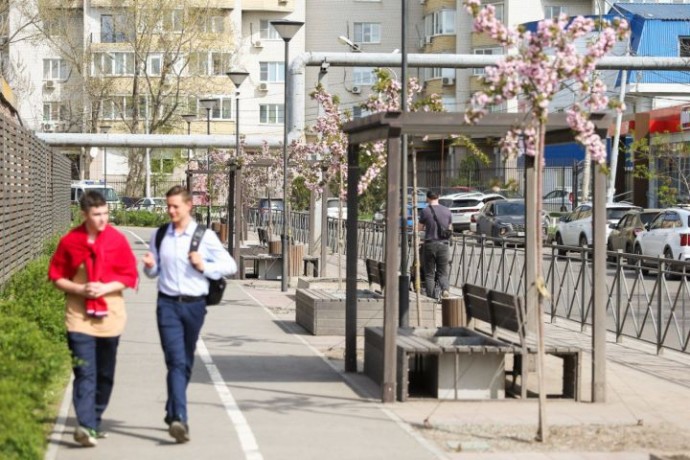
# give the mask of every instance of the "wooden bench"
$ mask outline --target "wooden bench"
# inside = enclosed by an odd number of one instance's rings
[[[475,319],[490,325],[492,337],[513,346],[514,362],[512,373],[512,386],[515,386],[517,375],[521,380],[521,398],[527,398],[527,384],[528,366],[523,365],[523,357],[537,354],[538,350],[537,344],[527,338],[525,327],[525,311],[522,304],[522,299],[518,296],[466,283],[463,287],[463,295],[468,321]],[[582,351],[579,347],[545,344],[545,353],[559,358],[563,360],[562,396],[579,401],[582,358]]]
[[[369,289],[373,291],[373,284],[375,283],[379,285],[380,289],[374,292],[384,293],[385,287],[385,263],[377,261],[373,259],[366,259],[365,263],[367,274],[367,279],[369,283]]]
[[[444,399],[502,399],[504,395],[504,377],[505,355],[512,352],[512,347],[500,341],[466,328],[399,328],[396,337],[396,364],[397,400],[405,401],[412,396],[423,396]],[[380,386],[383,382],[384,339],[382,327],[365,327],[365,340],[364,373]]]

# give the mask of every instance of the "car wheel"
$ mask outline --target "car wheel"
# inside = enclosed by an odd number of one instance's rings
[[[612,254],[614,251],[613,247],[610,241],[607,244],[607,261],[608,261],[615,264],[616,260],[616,256]]]
[[[560,233],[557,233],[556,236],[556,244],[559,246],[563,246],[563,242],[562,237]],[[558,255],[561,257],[565,257],[567,252],[565,249],[558,249]]]
[[[670,261],[674,260],[673,254],[670,248],[666,248],[664,252],[664,258],[667,260],[662,263],[664,263],[665,279],[670,280],[678,278],[677,274],[675,273],[679,268],[674,266]]]
[[[643,276],[645,276],[649,274],[649,270],[645,268],[643,268],[644,266],[642,259],[638,259],[637,263],[639,263],[641,268],[641,272]],[[640,246],[639,245],[635,247],[635,249],[634,253],[639,256],[642,256],[642,251]]]

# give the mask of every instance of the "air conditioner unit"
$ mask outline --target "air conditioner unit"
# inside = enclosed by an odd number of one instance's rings
[[[278,0],[278,4],[281,5],[285,5],[289,2],[286,0]]]
[[[418,44],[418,48],[424,48],[425,46],[425,40],[424,38],[420,38]]]
[[[426,0],[419,0],[420,5],[424,5],[426,2]]]
[[[55,84],[53,80],[48,80],[44,82],[44,87],[47,89],[53,89],[55,86]]]
[[[253,44],[254,47],[257,48],[263,48],[263,44],[260,40],[256,40]]]
[[[43,123],[42,128],[43,132],[47,132],[48,133],[53,132],[53,128],[54,128],[52,123]]]
[[[360,94],[361,92],[361,87],[359,86],[353,86],[351,90],[352,93],[355,94]]]
[[[268,84],[265,82],[263,82],[258,85],[258,90],[264,92],[268,91]]]
[[[451,86],[455,84],[455,79],[450,77],[443,77],[442,80],[442,85],[445,86]]]
[[[428,44],[432,43],[432,37],[430,36],[425,36],[425,43]]]

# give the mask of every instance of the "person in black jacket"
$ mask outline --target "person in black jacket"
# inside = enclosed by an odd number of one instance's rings
[[[424,227],[425,235],[422,259],[423,263],[424,276],[426,295],[430,297],[435,297],[434,293],[437,279],[441,292],[441,297],[445,298],[449,297],[449,282],[450,240],[452,221],[452,216],[450,210],[438,202],[439,195],[433,191],[428,191],[427,196],[428,206],[421,211],[420,222]]]

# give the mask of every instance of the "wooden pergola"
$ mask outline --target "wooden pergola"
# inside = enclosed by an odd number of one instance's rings
[[[357,191],[360,178],[359,157],[360,143],[387,140],[387,185],[386,202],[397,206],[387,206],[386,229],[397,229],[401,218],[400,202],[401,198],[401,136],[418,137],[428,136],[441,137],[464,135],[472,138],[503,137],[510,128],[526,124],[529,115],[522,113],[489,113],[473,126],[465,122],[463,113],[409,112],[382,112],[346,123],[343,128],[349,140],[348,155],[346,265],[346,303],[345,372],[357,372],[356,344],[357,330],[357,230],[358,210]],[[605,312],[606,298],[605,275],[606,177],[602,172],[594,175],[594,234],[593,291],[594,299],[593,338],[594,358],[593,387],[605,387]],[[398,307],[409,303],[400,301],[400,296],[410,294],[399,292],[398,266],[400,268],[400,231],[387,231],[385,238],[385,258],[386,270],[384,306],[384,370],[381,401],[390,403],[396,399],[396,339],[398,326],[408,326],[399,322],[399,318],[407,318],[407,311],[400,312]],[[529,320],[534,320],[534,309],[537,299],[535,280],[535,260],[542,254],[536,254],[535,246],[541,230],[529,224],[526,229],[526,288],[525,297]],[[536,165],[535,157],[525,157],[526,194],[526,222],[536,222],[539,197],[535,179]],[[566,121],[566,113],[555,113],[550,116],[547,123],[546,144],[573,142],[573,134]],[[591,118],[601,138],[606,138],[611,117],[595,113]]]

